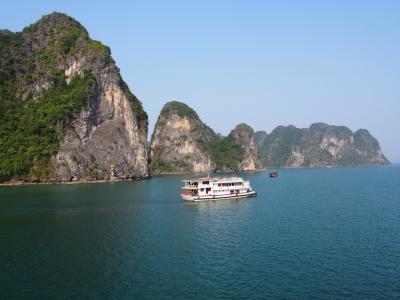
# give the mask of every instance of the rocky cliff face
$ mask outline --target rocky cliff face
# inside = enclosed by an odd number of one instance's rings
[[[107,179],[111,177],[124,178],[145,177],[149,176],[146,142],[147,132],[147,116],[138,100],[130,91],[122,79],[108,48],[90,38],[86,30],[75,20],[63,14],[54,13],[44,17],[36,23],[17,33],[2,31],[0,35],[1,50],[0,81],[3,87],[0,96],[0,102],[3,112],[16,113],[21,112],[26,120],[37,119],[29,128],[20,122],[3,118],[2,130],[8,126],[5,122],[16,124],[16,133],[25,131],[31,140],[30,144],[14,141],[27,149],[28,153],[11,153],[7,162],[0,166],[0,178],[4,180],[19,179],[34,181],[58,181]],[[26,164],[15,170],[11,166],[20,159],[26,160]],[[31,111],[23,111],[17,106],[10,105],[12,101],[18,105],[32,107]],[[39,145],[34,139],[43,140]],[[32,126],[40,128],[31,131]],[[29,149],[34,149],[33,153],[29,153]],[[8,150],[13,148],[8,144]]]
[[[248,125],[243,123],[236,126],[231,132],[228,137],[232,139],[235,143],[241,146],[244,151],[242,158],[239,164],[238,169],[242,171],[253,171],[258,170],[263,168],[263,165],[259,157],[258,152],[257,145],[255,139],[255,134],[253,129]]]
[[[151,165],[151,169],[154,174],[196,172],[209,172],[214,170],[215,164],[210,153],[206,150],[206,146],[212,143],[216,137],[214,131],[204,124],[193,110],[185,104],[180,102],[175,101],[165,104],[159,116],[152,136],[150,149]]]
[[[262,164],[259,158],[253,129],[245,124],[240,124],[226,137],[217,134],[200,120],[196,112],[182,102],[168,102],[163,108],[157,121],[152,137],[150,149],[151,165],[151,169],[154,174],[221,171],[228,172],[237,169],[244,171],[254,171],[262,168]]]
[[[262,159],[266,166],[309,167],[334,166],[369,165],[384,164],[389,163],[385,156],[381,152],[378,142],[365,130],[359,130],[355,133],[343,126],[334,126],[321,123],[314,123],[309,128],[301,129],[291,126],[279,126],[264,138],[263,142],[259,144],[259,151]]]

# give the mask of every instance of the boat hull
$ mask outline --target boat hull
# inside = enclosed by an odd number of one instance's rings
[[[209,201],[215,200],[234,199],[252,197],[256,196],[256,192],[254,190],[250,192],[236,194],[220,195],[207,196],[209,195],[203,196],[196,196],[186,195],[182,194],[182,196],[183,200],[192,202],[196,202]]]

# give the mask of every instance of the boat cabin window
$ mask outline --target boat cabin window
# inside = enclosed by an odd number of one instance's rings
[[[203,185],[208,185],[209,183],[209,181],[203,181]]]

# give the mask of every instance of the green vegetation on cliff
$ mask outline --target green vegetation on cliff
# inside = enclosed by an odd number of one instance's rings
[[[221,171],[236,170],[240,168],[245,156],[246,151],[251,147],[251,139],[254,139],[254,130],[248,125],[244,123],[241,123],[232,130],[229,135],[225,137],[216,135],[213,141],[207,144],[200,143],[201,147],[210,154],[216,165],[216,170]],[[257,168],[262,167],[257,164]],[[256,146],[254,143],[254,147],[256,150]],[[254,158],[258,160],[258,157]]]
[[[59,142],[74,116],[85,106],[87,99],[94,96],[94,87],[95,81],[90,73],[83,76],[75,76],[68,86],[63,75],[53,78],[54,85],[43,93],[39,99],[28,99],[22,100],[9,91],[17,89],[14,85],[0,88],[0,182],[12,178],[19,179],[27,176],[36,180],[45,180],[49,171],[51,157],[57,153]]]
[[[128,85],[121,79],[120,83],[126,96],[127,96],[131,104],[132,109],[134,113],[135,113],[138,120],[139,126],[139,130],[147,135],[148,120],[148,116],[143,107],[142,103],[137,98],[129,89]]]
[[[262,155],[262,160],[263,158],[265,166],[285,166],[290,158],[292,151],[292,145],[299,145],[301,148],[301,130],[295,127],[290,125],[291,126],[279,126],[270,133],[265,139],[263,144],[259,146],[259,151]]]
[[[92,100],[96,97],[96,86],[100,87],[101,74],[105,74],[123,90],[130,103],[138,122],[138,126],[143,135],[147,134],[147,116],[140,102],[130,91],[126,83],[122,80],[111,56],[110,49],[98,41],[92,40],[84,27],[74,19],[62,13],[53,13],[43,17],[38,21],[19,32],[13,33],[7,30],[0,30],[0,181],[15,179],[33,181],[37,180],[42,181],[47,179],[51,166],[51,159],[57,152],[61,140],[74,118]]]
[[[275,167],[283,166],[286,167],[308,167],[331,166],[347,166],[362,165],[385,164],[389,163],[385,156],[382,154],[378,142],[371,136],[367,130],[360,130],[353,134],[351,130],[344,126],[335,126],[322,123],[314,123],[308,128],[297,128],[294,126],[279,126],[273,130],[270,134],[263,134],[258,143],[259,152],[263,161],[266,166]]]
[[[156,160],[152,166],[153,169],[158,171],[160,173],[174,173],[183,172],[187,171],[190,166],[189,164],[182,160],[175,160],[167,162],[158,161]]]
[[[14,33],[5,30],[0,33],[0,129],[0,181],[15,179],[46,180],[49,172],[51,157],[57,153],[59,142],[65,130],[70,124],[74,114],[79,113],[88,98],[94,95],[95,78],[88,72],[81,76],[76,76],[67,84],[64,72],[58,67],[68,56],[77,53],[80,40],[90,41],[86,31],[78,22],[63,14],[52,14],[25,28],[22,32]],[[44,88],[43,92],[37,93],[37,86],[42,84],[48,89]]]
[[[160,114],[160,116],[167,116],[173,114],[177,114],[180,118],[186,117],[190,119],[199,119],[199,118],[196,112],[191,108],[185,104],[181,102],[176,101],[172,101],[165,104]]]
[[[198,143],[202,149],[204,149],[211,157],[215,163],[216,167],[215,170],[220,171],[229,170],[233,170],[237,169],[240,163],[243,158],[244,152],[243,148],[238,144],[230,137],[215,136],[214,140],[210,143],[205,143],[202,141],[198,140]]]

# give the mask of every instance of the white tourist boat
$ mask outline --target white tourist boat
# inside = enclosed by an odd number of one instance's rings
[[[246,181],[239,177],[234,176],[232,177],[210,177],[200,178],[188,180],[183,180],[184,184],[182,188],[182,198],[187,201],[196,201],[215,200],[231,198],[239,198],[255,196],[256,192],[252,188],[249,181]]]

